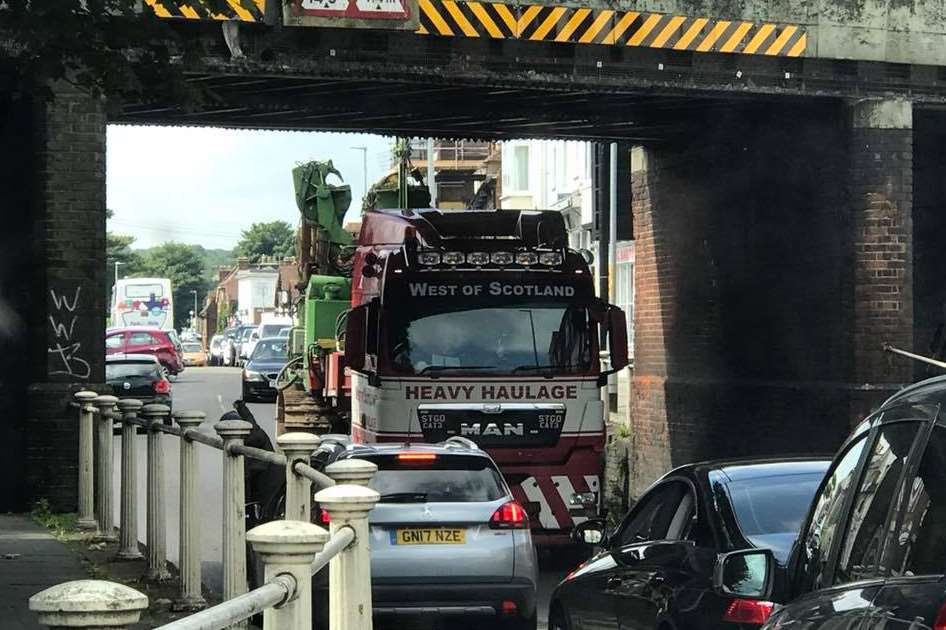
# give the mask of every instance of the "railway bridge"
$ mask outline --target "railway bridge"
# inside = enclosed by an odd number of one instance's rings
[[[881,352],[884,341],[923,352],[944,315],[946,250],[946,6],[935,0],[594,0],[519,4],[486,0],[293,1],[230,0],[229,11],[212,11],[197,1],[145,0],[140,18],[166,20],[176,36],[202,48],[201,58],[179,69],[203,98],[195,105],[157,94],[132,100],[100,100],[60,84],[51,102],[12,93],[3,79],[18,70],[0,61],[0,188],[5,226],[0,233],[0,409],[0,510],[43,496],[64,508],[75,495],[76,426],[67,407],[72,392],[104,381],[105,269],[105,130],[107,124],[194,125],[257,129],[327,130],[476,139],[553,138],[615,143],[630,154],[632,199],[618,211],[632,216],[637,249],[635,344],[632,411],[634,489],[639,490],[672,465],[707,457],[834,450],[852,422],[899,386],[923,375],[918,368]],[[173,165],[156,165],[154,194],[173,182]]]

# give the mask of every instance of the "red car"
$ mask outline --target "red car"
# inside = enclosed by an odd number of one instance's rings
[[[117,328],[107,331],[105,342],[107,356],[118,353],[129,354],[147,354],[156,356],[163,367],[170,375],[176,375],[183,371],[184,367],[181,347],[173,331],[168,331],[155,328],[136,328]]]

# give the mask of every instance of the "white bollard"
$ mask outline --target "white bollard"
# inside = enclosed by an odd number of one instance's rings
[[[98,529],[95,536],[96,540],[111,542],[117,540],[114,528],[112,467],[114,455],[113,442],[113,430],[114,420],[112,416],[118,400],[115,396],[103,395],[97,397],[93,402],[98,407],[97,424],[98,432],[96,455],[97,490],[95,496],[96,518]]]
[[[371,480],[377,472],[378,468],[376,464],[356,458],[339,460],[329,465],[325,468],[325,473],[340,485],[349,485],[368,486]]]
[[[182,435],[180,442],[180,480],[181,488],[179,529],[180,533],[180,543],[179,566],[181,581],[181,594],[172,607],[176,611],[195,611],[203,609],[207,605],[201,590],[200,524],[201,514],[198,490],[199,463],[196,443]],[[175,412],[174,418],[183,431],[196,430],[205,419],[205,413],[197,411]]]
[[[277,437],[277,445],[287,458],[286,473],[286,480],[285,519],[306,522],[311,522],[311,481],[293,472],[293,465],[299,461],[309,465],[312,454],[320,444],[320,438],[314,434],[301,432],[292,432],[283,434]]]
[[[170,412],[170,408],[164,405],[150,404],[142,408],[141,414],[148,423],[147,444],[148,459],[147,466],[147,566],[145,576],[148,580],[161,581],[169,580],[171,576],[167,568],[166,551],[166,523],[165,518],[163,453],[161,445],[162,433],[155,428],[161,423]]]
[[[330,530],[333,534],[340,528],[349,526],[354,530],[355,540],[350,546],[330,561],[329,570],[329,630],[372,630],[372,609],[368,515],[380,498],[377,492],[364,486],[339,485],[319,491],[314,498],[330,515]]]
[[[256,553],[261,555],[264,565],[264,581],[268,581],[281,574],[291,573],[297,585],[295,597],[277,608],[266,609],[263,619],[263,630],[312,630],[311,592],[312,586],[311,565],[316,555],[329,539],[329,534],[322,528],[311,523],[289,520],[267,522],[247,532],[247,538]]]
[[[93,580],[78,580],[64,583],[51,587],[32,596],[29,600],[29,609],[38,614],[40,624],[54,629],[67,628],[84,628],[88,630],[121,629],[138,622],[142,611],[148,607],[148,598],[143,594],[131,588],[118,583]]]
[[[96,409],[92,403],[98,396],[96,392],[86,391],[80,391],[74,395],[80,407],[79,413],[78,504],[79,512],[78,516],[77,527],[84,530],[94,530],[98,528],[94,513],[94,413]]]
[[[120,509],[120,547],[116,557],[123,560],[137,560],[143,557],[138,547],[137,507],[137,457],[136,438],[137,426],[127,421],[136,419],[143,405],[141,401],[132,399],[118,401],[118,408],[123,417],[122,430]]]
[[[237,454],[231,454],[228,449],[233,445],[242,445],[252,428],[250,423],[240,420],[224,420],[213,425],[216,431],[224,441],[223,454],[223,531],[222,535],[223,551],[223,599],[227,600],[247,592],[245,511],[244,456]],[[244,622],[233,627],[246,627]]]

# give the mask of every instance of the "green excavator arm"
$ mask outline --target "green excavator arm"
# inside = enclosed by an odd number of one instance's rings
[[[348,246],[354,244],[354,237],[343,228],[345,214],[350,206],[352,199],[351,188],[346,184],[337,185],[328,183],[328,176],[333,175],[342,180],[340,172],[334,168],[332,161],[323,162],[313,161],[298,166],[292,171],[297,205],[304,220],[315,225],[333,245]]]

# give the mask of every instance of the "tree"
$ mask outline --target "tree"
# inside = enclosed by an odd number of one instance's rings
[[[171,280],[174,303],[174,315],[176,327],[181,328],[191,319],[189,313],[194,308],[194,297],[192,291],[197,290],[199,300],[205,295],[210,285],[204,274],[204,262],[195,246],[181,243],[168,242],[150,249],[145,253],[141,272],[151,277],[166,278]]]
[[[253,262],[258,262],[263,256],[281,258],[292,256],[295,250],[295,231],[289,223],[279,220],[267,223],[253,223],[249,229],[242,231],[242,237],[235,248],[234,254],[239,257],[247,257]]]

